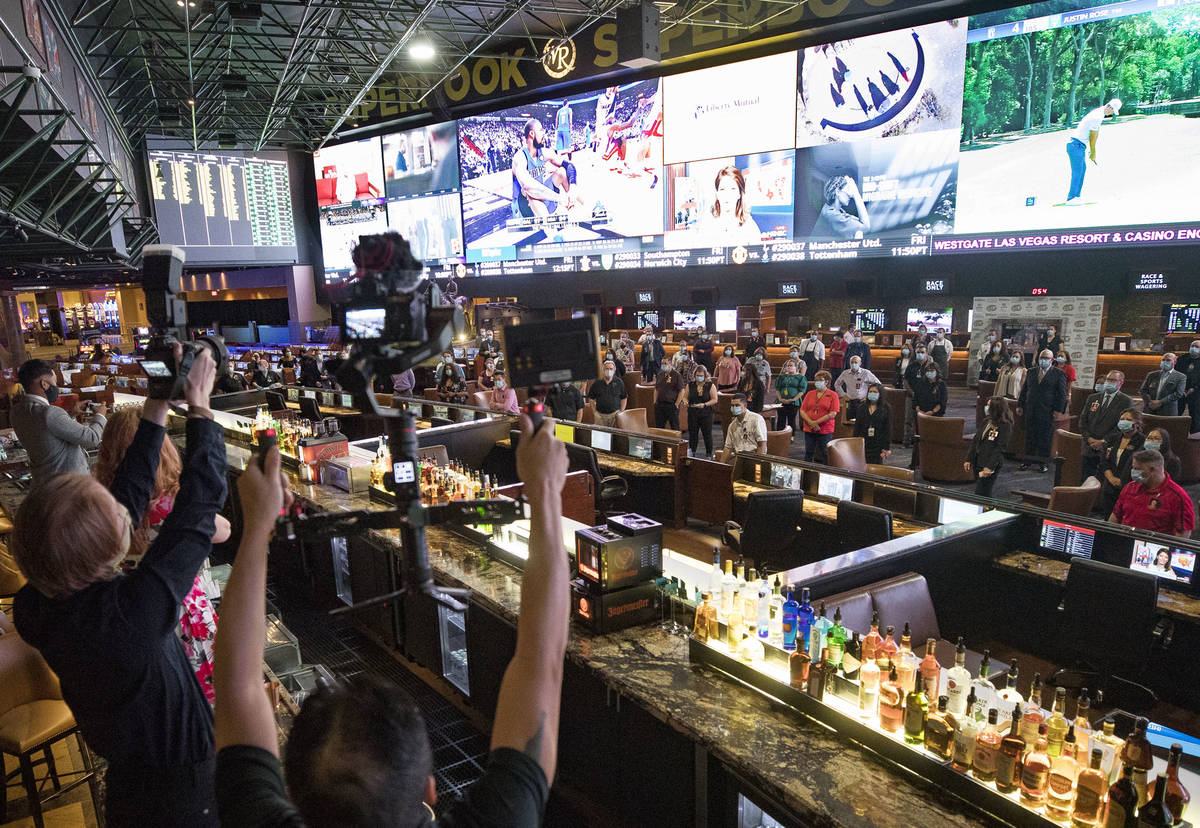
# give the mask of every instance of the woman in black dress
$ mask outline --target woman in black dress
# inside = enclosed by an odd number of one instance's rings
[[[991,498],[997,476],[1003,464],[1003,452],[1010,439],[1012,430],[1012,416],[1005,398],[1001,396],[992,396],[984,406],[985,421],[975,435],[964,468],[973,473],[976,483],[975,494]]]
[[[1145,438],[1142,432],[1142,413],[1134,408],[1130,408],[1121,413],[1118,423],[1118,434],[1107,438],[1098,469],[1102,489],[1095,509],[1106,517],[1110,514],[1123,487],[1131,481],[1132,456],[1142,449]]]
[[[741,378],[735,391],[746,394],[748,410],[761,414],[765,400],[765,387],[759,373],[750,365],[743,365],[741,373]]]
[[[854,427],[854,436],[863,438],[866,462],[881,465],[891,454],[892,411],[882,396],[882,384],[872,383],[868,385],[866,401],[859,406]]]

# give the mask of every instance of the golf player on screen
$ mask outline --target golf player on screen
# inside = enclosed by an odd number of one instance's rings
[[[1084,203],[1081,197],[1082,188],[1086,171],[1086,159],[1096,163],[1096,145],[1101,125],[1105,117],[1114,117],[1119,114],[1122,104],[1121,99],[1113,98],[1105,105],[1091,110],[1080,120],[1066,147],[1071,169],[1070,189],[1067,200],[1062,206],[1078,206]]]

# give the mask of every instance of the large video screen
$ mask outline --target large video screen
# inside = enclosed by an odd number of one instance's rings
[[[411,236],[431,264],[461,275],[570,272],[1033,250],[1200,243],[1200,203],[1186,195],[1200,188],[1200,70],[1200,0],[1057,0],[909,27],[477,115],[458,122],[455,147],[438,143],[448,124],[387,136],[371,150],[362,142],[325,148],[315,162],[321,210],[354,207],[329,233],[337,244],[379,221]],[[459,237],[455,237],[452,192],[461,194]],[[377,203],[387,206],[382,219],[369,209]],[[404,204],[404,199],[432,198],[427,204]]]

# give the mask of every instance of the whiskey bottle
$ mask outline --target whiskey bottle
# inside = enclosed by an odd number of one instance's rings
[[[842,623],[842,616],[839,606],[835,611],[833,621],[827,636],[828,646],[830,653],[830,660],[836,670],[841,669],[845,649],[846,637],[846,631]]]
[[[1120,757],[1123,767],[1133,767],[1133,782],[1138,794],[1138,803],[1139,808],[1147,802],[1149,797],[1147,775],[1153,764],[1152,750],[1146,734],[1149,723],[1145,717],[1138,717],[1135,722],[1134,730],[1126,741]]]
[[[1107,778],[1110,785],[1115,783],[1120,778],[1120,757],[1124,748],[1124,740],[1114,734],[1115,722],[1111,720],[1105,720],[1102,724],[1102,730],[1092,736],[1093,747],[1101,749],[1103,757],[1101,767]]]
[[[825,603],[821,601],[810,631],[810,652],[819,653],[829,645],[827,641],[829,630],[833,628],[833,623],[826,615]]]
[[[1019,787],[1022,767],[1026,744],[1023,738],[1019,734],[1019,714],[1011,720],[1009,732],[1002,738],[999,753],[997,758],[996,785],[997,789],[1003,793],[1010,793]]]
[[[782,595],[780,577],[776,575],[772,593],[769,599],[768,641],[775,646],[782,647],[783,643],[783,606],[784,600]]]
[[[1184,821],[1185,815],[1190,799],[1190,794],[1182,784],[1179,778],[1179,765],[1182,753],[1182,745],[1174,742],[1170,747],[1165,774],[1167,787],[1165,802],[1166,806],[1173,816],[1173,824],[1178,825]],[[1151,784],[1149,792],[1152,801],[1156,794],[1160,777]]]
[[[1035,746],[1026,756],[1021,770],[1020,783],[1020,800],[1022,804],[1034,809],[1042,807],[1046,802],[1051,763],[1050,758],[1046,750],[1046,741],[1044,733],[1039,733]]]
[[[906,693],[912,690],[915,685],[920,663],[920,659],[912,652],[911,643],[911,635],[910,624],[906,622],[901,634],[901,638],[899,647],[897,671],[900,678],[900,682]]]
[[[1059,822],[1065,822],[1069,820],[1073,811],[1076,794],[1076,781],[1079,771],[1077,759],[1075,734],[1073,728],[1069,728],[1058,755],[1051,757],[1051,769],[1048,784],[1046,807],[1046,815]]]
[[[1023,708],[1021,724],[1021,735],[1026,741],[1027,745],[1035,745],[1039,727],[1045,721],[1045,714],[1040,705],[1042,688],[1040,673],[1035,673],[1028,700]]]
[[[702,643],[708,642],[713,629],[716,628],[716,637],[719,638],[719,628],[716,610],[711,604],[711,593],[706,591],[702,596],[702,603],[697,607],[693,632],[693,637]]]
[[[1053,758],[1061,754],[1063,747],[1064,738],[1068,729],[1068,723],[1065,716],[1066,706],[1066,687],[1057,687],[1051,713],[1047,721],[1047,752]]]
[[[954,666],[947,671],[946,678],[946,694],[950,700],[950,712],[957,717],[963,716],[966,711],[966,701],[971,679],[969,671],[965,668],[965,646],[963,638],[959,636],[956,648]]]
[[[1132,766],[1123,767],[1121,776],[1109,789],[1107,806],[1104,824],[1105,828],[1136,828],[1137,822],[1136,816],[1138,795],[1133,779],[1134,770]]]
[[[967,715],[958,719],[958,727],[954,734],[954,747],[951,768],[964,774],[970,770],[974,756],[975,742],[979,734],[982,723],[973,714],[975,698],[973,687],[968,694],[969,707]]]
[[[1173,824],[1174,816],[1166,804],[1166,777],[1160,774],[1155,781],[1156,793],[1148,802],[1139,808],[1137,824],[1138,828],[1164,828]]]
[[[979,675],[971,681],[971,687],[974,692],[975,700],[974,716],[981,719],[985,716],[987,708],[995,705],[996,697],[996,688],[989,678],[990,672],[990,663],[989,650],[984,649],[979,669]]]
[[[727,644],[731,653],[736,653],[737,648],[744,634],[744,626],[741,611],[741,603],[739,594],[735,591],[731,603],[731,610],[726,619],[727,629]]]
[[[978,735],[976,742],[972,768],[973,775],[982,782],[993,782],[996,777],[999,751],[1001,746],[1001,736],[997,726],[998,711],[995,707],[988,710],[987,723]]]
[[[925,726],[929,711],[929,699],[926,695],[922,686],[918,684],[914,689],[905,696],[904,731],[905,742],[911,744],[923,744],[925,739]]]
[[[783,603],[782,618],[782,645],[784,649],[789,651],[797,649],[797,631],[799,604],[795,601],[793,587],[789,586],[787,592],[787,600]]]
[[[1090,699],[1087,688],[1081,688],[1079,697],[1077,701],[1076,714],[1073,724],[1076,738],[1077,757],[1081,765],[1086,764],[1085,759],[1091,755],[1091,741],[1093,730],[1090,720]]]
[[[939,694],[941,675],[941,669],[936,657],[936,639],[928,638],[926,642],[926,654],[919,667],[920,679],[924,691],[927,697],[935,697]]]
[[[857,631],[853,631],[851,639],[846,643],[841,665],[843,674],[847,679],[858,680],[861,674],[862,660],[862,644]]]
[[[721,600],[720,611],[722,615],[728,617],[732,609],[733,596],[737,586],[737,580],[733,572],[733,561],[730,559],[725,561],[725,573],[721,581]]]
[[[876,661],[876,654],[879,647],[882,643],[882,638],[879,633],[879,616],[878,611],[874,611],[872,617],[868,634],[863,638],[862,645],[862,658],[864,662],[868,660]]]
[[[796,648],[788,657],[790,681],[792,687],[802,692],[806,692],[808,679],[811,669],[811,659],[805,648],[798,643]]]
[[[898,683],[898,676],[893,665],[886,680],[881,683],[878,694],[880,723],[882,729],[889,732],[900,732],[904,726],[904,705],[905,697]]]
[[[949,709],[950,698],[944,695],[939,697],[937,710],[928,715],[925,724],[924,742],[926,750],[945,760],[951,759],[954,753],[955,745],[954,736],[959,727],[959,721]]]
[[[899,676],[898,650],[899,648],[894,639],[894,627],[889,624],[886,628],[886,634],[877,648],[876,653],[876,663],[880,666],[881,670],[889,669],[889,665],[896,664]]]
[[[1103,753],[1098,747],[1091,750],[1089,766],[1080,771],[1076,784],[1076,799],[1072,814],[1072,824],[1081,828],[1089,828],[1100,824],[1103,814],[1105,800],[1109,783],[1106,775],[1101,769]]]
[[[863,660],[858,673],[859,685],[859,714],[861,719],[870,720],[876,718],[880,689],[880,671],[873,660]],[[844,660],[852,657],[849,650]]]
[[[1013,708],[1017,705],[1023,705],[1025,700],[1017,688],[1017,684],[1019,677],[1019,669],[1016,659],[1014,659],[1009,671],[1005,688],[997,692],[997,705],[1002,719],[1006,720],[1012,717]]]
[[[810,603],[810,589],[804,586],[801,590],[801,600],[797,610],[797,618],[796,633],[798,642],[802,642],[808,643],[815,615],[814,610]],[[804,646],[798,643],[797,646]]]
[[[820,661],[816,661],[810,668],[807,687],[807,694],[819,701],[823,701],[833,673],[832,665],[828,661],[829,655],[827,647],[821,653]]]

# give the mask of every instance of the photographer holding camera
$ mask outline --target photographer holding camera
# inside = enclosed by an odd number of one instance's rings
[[[213,422],[209,402],[217,366],[207,349],[199,350],[181,378],[182,394],[188,405],[185,459],[174,506],[138,567],[127,575],[117,569],[130,547],[132,529],[141,524],[155,485],[169,404],[168,399],[147,399],[136,433],[107,489],[89,474],[62,474],[33,488],[13,521],[12,552],[28,583],[14,598],[14,618],[19,635],[38,650],[60,679],[62,693],[90,747],[107,760],[107,824],[111,826],[215,826],[213,719],[211,710],[175,632],[180,605],[209,551],[217,513],[226,498],[226,455],[222,428]],[[181,361],[183,346],[175,344],[175,360]]]
[[[356,679],[354,686],[323,687],[308,698],[289,735],[285,762],[288,791],[284,787],[275,717],[262,685],[265,600],[268,543],[278,514],[289,496],[280,479],[280,454],[272,448],[262,470],[250,463],[239,482],[246,527],[224,598],[215,661],[218,802],[223,825],[301,828],[365,828],[428,825],[436,799],[431,752],[424,722],[414,702],[395,686]],[[562,548],[561,494],[567,468],[566,451],[548,422],[535,435],[530,418],[522,416],[516,463],[533,516],[528,559],[524,572],[516,650],[502,681],[491,740],[491,752],[484,774],[437,823],[442,826],[539,826],[555,768],[563,664],[568,631],[569,601],[567,557]]]
[[[17,399],[10,412],[11,424],[21,445],[27,450],[34,484],[64,473],[88,473],[88,464],[84,450],[98,447],[106,422],[107,406],[99,404],[89,409],[88,422],[82,425],[75,419],[84,412],[84,403],[77,403],[72,413],[53,405],[60,393],[51,363],[32,358],[19,367],[17,377],[25,392]]]

